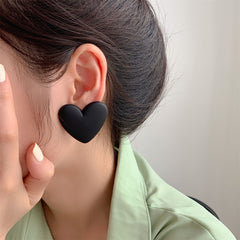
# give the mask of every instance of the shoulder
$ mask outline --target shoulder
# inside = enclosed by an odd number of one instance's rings
[[[151,225],[152,239],[158,240],[162,239],[167,240],[184,240],[188,239],[201,240],[236,240],[235,238],[227,227],[203,207],[162,180],[146,161],[138,153],[134,153],[145,190],[145,197],[150,219]]]

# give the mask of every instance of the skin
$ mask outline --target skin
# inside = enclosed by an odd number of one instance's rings
[[[7,74],[7,78],[4,84],[0,84],[0,110],[2,114],[5,110],[8,114],[3,114],[0,121],[0,129],[3,124],[9,134],[14,136],[11,141],[6,137],[8,133],[0,134],[0,162],[7,165],[9,176],[0,186],[0,214],[13,208],[12,217],[9,213],[9,222],[2,233],[2,240],[7,232],[34,204],[30,205],[21,203],[29,194],[24,184],[25,179],[37,176],[39,190],[32,184],[35,194],[33,198],[35,203],[42,197],[43,207],[47,222],[54,239],[106,239],[108,227],[111,199],[116,167],[113,147],[111,143],[108,121],[93,140],[86,144],[81,143],[72,138],[63,128],[58,119],[58,111],[64,104],[74,104],[82,109],[88,104],[94,101],[105,101],[107,64],[105,57],[101,50],[92,44],[84,44],[77,48],[73,54],[65,74],[55,83],[49,85],[47,89],[37,81],[35,76],[30,73],[25,66],[22,66],[14,51],[4,42],[0,38],[0,63],[4,65]],[[29,98],[29,92],[33,98],[33,103],[40,103],[44,96],[49,97],[52,126],[52,136],[47,144],[39,144],[44,155],[44,160],[40,163],[35,160],[32,154],[33,143],[38,142],[32,102]],[[17,174],[17,185],[11,191],[15,193],[7,195],[1,190]],[[9,90],[6,98],[1,97],[4,87]],[[47,136],[49,132],[46,125],[43,136]],[[6,220],[6,215],[0,222],[1,228]],[[14,156],[8,156],[7,152],[15,152]],[[15,165],[10,164],[10,158],[14,159]],[[0,168],[0,178],[5,170]],[[18,193],[19,183],[23,192]],[[7,205],[3,205],[2,202],[11,202]],[[12,141],[11,145],[3,143],[8,143]],[[53,165],[55,172],[53,176]],[[4,200],[1,196],[6,196]],[[6,119],[14,119],[10,121]]]

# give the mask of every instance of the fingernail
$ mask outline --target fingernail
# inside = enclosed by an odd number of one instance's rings
[[[3,65],[1,63],[0,66],[0,82],[4,82],[5,80],[5,70]]]
[[[37,144],[35,142],[35,145],[33,149],[33,153],[36,159],[40,162],[42,161],[44,157],[41,150]]]

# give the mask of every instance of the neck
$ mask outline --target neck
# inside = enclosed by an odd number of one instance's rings
[[[93,229],[95,225],[100,226],[99,223],[104,224],[108,224],[110,209],[112,193],[115,175],[116,163],[114,156],[114,151],[111,144],[103,145],[103,142],[98,143],[95,142],[84,145],[84,147],[76,146],[75,151],[72,151],[70,158],[61,160],[61,162],[55,166],[55,174],[48,186],[43,197],[43,207],[48,224],[52,232],[63,227],[67,229],[69,225],[69,231],[72,233],[74,228],[83,233],[88,231],[88,229]]]

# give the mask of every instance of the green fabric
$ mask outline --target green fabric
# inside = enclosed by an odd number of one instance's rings
[[[154,171],[144,159],[132,150],[129,140],[126,136],[121,141],[119,152],[115,179],[112,198],[108,234],[107,240],[191,240],[236,240],[232,234],[225,226],[206,210],[195,202],[164,182]],[[6,240],[52,240],[51,234],[44,217],[40,201],[36,206],[17,223],[10,231],[7,236]]]

